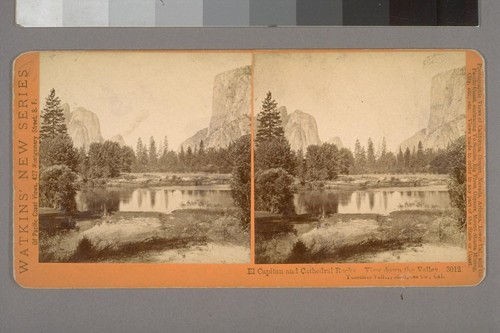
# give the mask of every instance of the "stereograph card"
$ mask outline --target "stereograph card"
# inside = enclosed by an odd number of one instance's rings
[[[200,51],[51,51],[23,53],[15,60],[13,74],[14,276],[22,287],[36,288],[238,287],[472,286],[480,283],[485,274],[485,124],[484,59],[474,50],[264,50]]]

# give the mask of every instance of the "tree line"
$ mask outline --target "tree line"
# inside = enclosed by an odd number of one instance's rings
[[[411,151],[409,147],[403,150],[400,146],[396,154],[387,150],[385,136],[381,145],[377,152],[375,151],[374,144],[371,138],[368,139],[367,148],[361,145],[359,139],[356,140],[350,172],[353,174],[376,173],[391,173],[395,174],[402,173],[436,173],[443,174],[448,173],[447,154],[447,149],[425,149],[421,140],[415,148],[415,145]]]
[[[233,163],[230,158],[233,143],[225,148],[206,148],[203,140],[193,147],[189,146],[185,149],[183,145],[178,152],[169,149],[168,138],[165,136],[163,144],[158,147],[154,138],[150,137],[149,145],[144,144],[141,137],[138,139],[132,169],[133,172],[197,172],[220,173],[231,173]]]

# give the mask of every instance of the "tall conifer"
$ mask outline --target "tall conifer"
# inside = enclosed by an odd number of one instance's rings
[[[64,110],[61,105],[60,99],[56,96],[54,87],[52,88],[49,95],[46,99],[45,106],[42,111],[41,118],[40,137],[42,140],[46,138],[53,137],[63,134],[67,134],[67,128],[65,123]]]
[[[284,132],[283,130],[280,112],[278,110],[276,101],[272,97],[270,90],[266,96],[262,103],[261,111],[257,118],[259,125],[256,136],[257,143],[268,141],[274,138],[284,137]]]

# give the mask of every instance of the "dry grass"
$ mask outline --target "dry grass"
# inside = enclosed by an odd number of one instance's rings
[[[337,214],[320,222],[311,222],[301,221],[290,218],[285,222],[283,217],[279,217],[280,222],[263,219],[257,219],[256,233],[256,262],[261,263],[329,263],[350,262],[363,259],[382,252],[402,250],[427,244],[465,248],[465,232],[457,226],[457,219],[454,210],[430,210],[408,210],[394,212],[387,216],[372,214]]]
[[[78,221],[72,229],[64,229],[55,226],[61,223],[61,219],[53,219],[51,224],[46,220],[45,226],[50,226],[50,233],[42,229],[40,239],[40,252],[39,261],[44,262],[94,262],[109,261],[118,262],[130,260],[139,261],[155,253],[171,249],[183,249],[210,243],[249,246],[249,232],[241,227],[236,209],[205,208],[203,209],[182,209],[169,214],[146,212],[120,212],[107,216],[84,221]]]

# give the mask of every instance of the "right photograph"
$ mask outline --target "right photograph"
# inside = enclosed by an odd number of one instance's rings
[[[466,239],[466,51],[349,51],[306,51],[254,52],[253,70],[254,74],[253,111],[254,116],[255,260],[258,264],[324,263],[429,262],[463,262],[467,260]]]

